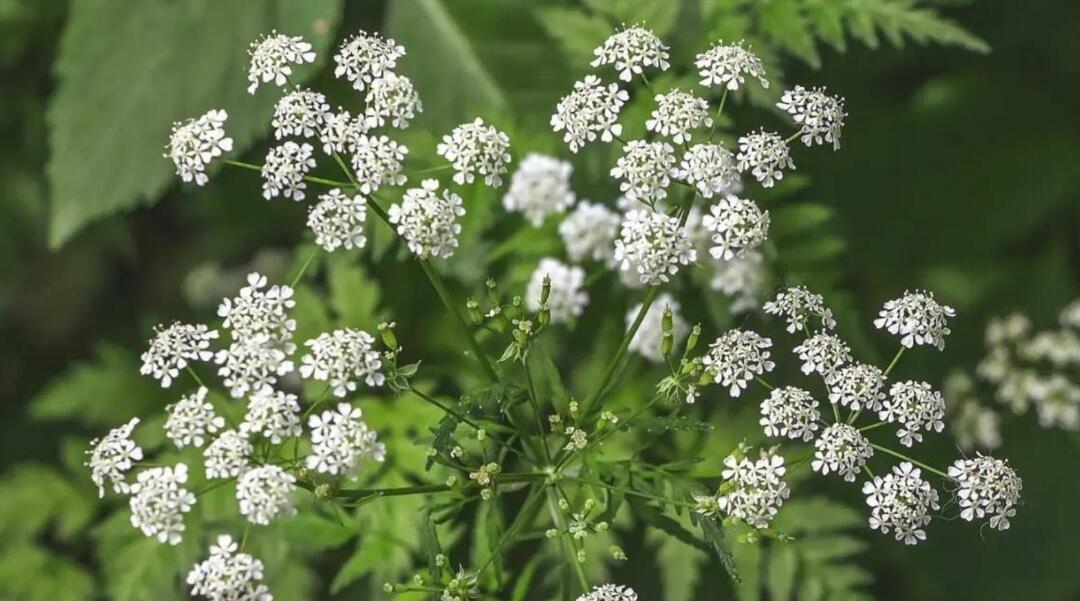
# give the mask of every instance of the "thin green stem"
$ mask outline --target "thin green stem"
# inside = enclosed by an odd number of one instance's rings
[[[434,398],[410,385],[409,390],[418,397],[448,414],[478,431],[484,431],[485,429],[474,421]],[[521,453],[499,437],[491,434],[485,435],[498,445],[512,452],[523,460],[535,466],[536,462],[526,455]]]
[[[297,284],[320,251],[320,247],[316,247],[309,255],[298,272],[294,277],[290,284],[290,288],[295,288]]]
[[[302,178],[305,181],[338,188],[346,188],[353,187],[350,183],[346,182],[311,176],[306,176]],[[229,159],[222,159],[223,163],[233,166],[261,172],[262,166],[235,160]]]
[[[540,507],[544,497],[543,491],[546,486],[542,483],[532,488],[520,510],[500,539],[492,549],[488,558],[482,566],[476,571],[480,573],[492,564],[502,549],[511,538],[515,532],[531,520],[536,510]]]
[[[535,418],[536,425],[545,461],[549,466],[553,463],[552,458],[545,434],[545,431],[541,417],[539,404],[534,383],[529,366],[528,357],[526,356],[523,362],[528,388],[528,399]]]
[[[755,380],[764,387],[768,390],[771,391],[775,389],[775,386],[771,385],[760,376],[755,376]]]
[[[595,481],[579,477],[568,477],[565,479],[593,486],[599,487],[629,495],[652,500],[665,504],[675,505],[693,509],[697,507],[696,505],[691,503],[669,499],[654,495],[607,484],[599,481]]]
[[[589,590],[588,580],[579,561],[571,538],[567,531],[559,509],[555,489],[549,488],[545,490],[547,498],[548,507],[553,521],[561,534],[561,543],[563,548],[567,555],[567,560],[570,564],[581,588],[582,593],[587,593]]]
[[[489,358],[483,350],[463,316],[451,299],[442,279],[426,259],[419,259],[419,263],[430,281],[447,310],[453,315],[466,337],[466,341],[475,357],[481,364],[488,378],[494,383],[498,383],[500,379]]]
[[[189,363],[185,368],[195,381],[200,387],[206,387],[204,383],[200,377],[194,369],[193,369]]]
[[[871,443],[871,446],[875,449],[891,455],[902,460],[909,462],[939,476],[946,479],[951,479],[948,474],[931,466],[891,449],[877,444]]]
[[[906,347],[901,346],[883,373],[884,377],[888,377],[892,370],[896,365],[898,361],[905,351]]]
[[[445,484],[426,484],[400,487],[359,489],[344,489],[336,491],[335,497],[345,499],[365,499],[375,497],[383,497],[406,496],[420,494],[426,494],[451,491],[455,488]],[[496,483],[509,483],[535,481],[548,477],[543,473],[524,473],[504,474],[493,476]],[[315,488],[308,483],[298,483],[299,486],[310,489]]]
[[[857,430],[860,432],[864,432],[872,430],[887,424],[889,422],[883,421],[878,422],[862,427]]]
[[[649,309],[659,294],[659,287],[654,286],[650,288],[633,322],[624,335],[615,355],[609,364],[599,386],[583,405],[583,415],[588,416],[596,404],[600,401],[614,377],[626,353],[631,342],[641,325]]]
[[[790,143],[801,136],[802,135],[802,131],[797,131],[787,138],[784,141],[785,145]]]
[[[728,94],[728,89],[725,87],[724,91],[723,91],[719,105],[713,120],[713,124],[709,136],[710,141],[714,138],[719,124],[720,119]]]

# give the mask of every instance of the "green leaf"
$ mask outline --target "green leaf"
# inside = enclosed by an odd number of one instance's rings
[[[661,510],[645,502],[642,498],[629,494],[626,499],[632,508],[635,515],[652,527],[662,531],[667,534],[686,544],[705,551],[709,551],[709,546],[705,544],[685,528],[677,521],[663,514]]]
[[[730,578],[737,584],[741,582],[734,561],[734,559],[726,541],[723,529],[719,522],[713,518],[709,517],[700,517],[700,526],[703,532],[706,541],[711,547]]]
[[[792,598],[798,566],[798,558],[794,549],[788,544],[782,543],[775,546],[769,556],[767,567],[768,571],[767,582],[772,601],[788,601]]]
[[[896,47],[903,47],[905,35],[920,43],[932,42],[958,46],[974,52],[987,53],[991,49],[985,41],[965,30],[951,21],[942,17],[934,10],[918,7],[915,0],[848,0],[844,5],[849,26],[856,37],[872,48],[878,46],[878,30]]]
[[[662,36],[669,32],[674,24],[682,5],[682,0],[585,0],[586,4],[595,11],[606,16],[615,23],[630,25],[639,24],[654,31],[657,35]],[[609,28],[608,36],[613,31]]]
[[[31,543],[6,541],[0,551],[0,598],[27,601],[81,601],[93,598],[95,589],[93,578],[86,570],[67,558],[51,553],[42,547]]]
[[[612,26],[604,19],[577,9],[560,7],[543,7],[536,10],[537,20],[548,35],[558,43],[561,49],[571,63],[586,64],[592,59],[594,49],[601,44],[612,32]]]
[[[254,96],[246,94],[247,44],[274,28],[291,35],[303,35],[322,57],[333,38],[340,13],[341,0],[318,0],[251,4],[243,0],[191,0],[183,2],[117,2],[106,0],[73,2],[56,61],[57,88],[48,108],[50,158],[46,169],[53,196],[48,228],[50,246],[57,248],[88,223],[115,212],[152,204],[174,181],[172,164],[161,156],[173,122],[196,117],[213,108],[225,108],[230,116],[226,126],[238,155],[266,130],[269,113],[279,94],[274,88],[261,90]],[[316,65],[299,68],[291,83],[301,83],[318,69]]]
[[[354,327],[372,329],[378,324],[377,308],[380,294],[378,285],[368,277],[363,268],[356,263],[356,258],[346,254],[338,253],[329,258],[327,274],[330,306],[338,317],[337,323],[341,327]]]
[[[93,518],[97,500],[89,487],[79,488],[73,485],[71,481],[53,469],[33,464],[21,464],[11,468],[0,482],[0,537],[7,541],[23,539],[29,540],[42,535],[50,524],[54,524],[57,538],[69,539],[77,535]]]

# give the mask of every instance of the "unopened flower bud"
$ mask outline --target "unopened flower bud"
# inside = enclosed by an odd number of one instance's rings
[[[559,508],[564,511],[568,511],[569,510],[569,506],[568,502],[564,499],[559,499],[558,504]]]
[[[545,533],[546,538],[551,539],[558,537],[559,533],[557,529],[551,528],[553,529],[548,529]]]
[[[383,588],[384,592],[389,594],[394,592],[394,585],[388,582],[383,584]]]
[[[314,493],[317,500],[321,502],[326,502],[332,500],[334,497],[333,488],[328,484],[320,484],[315,488]]]
[[[396,350],[398,347],[398,341],[393,331],[396,324],[393,322],[382,322],[378,327],[382,340],[389,350]]]
[[[609,527],[608,522],[602,521],[597,523],[595,527],[596,531],[601,533],[607,531]]]
[[[687,340],[685,349],[687,353],[691,352],[696,346],[698,342],[701,332],[701,324],[696,324],[692,329]]]
[[[608,549],[613,559],[620,561],[627,561],[627,556],[623,550],[617,545],[613,545]]]
[[[488,501],[491,499],[493,494],[491,488],[486,488],[481,490],[481,497],[484,501]]]
[[[466,308],[467,315],[470,321],[474,324],[480,324],[483,320],[483,316],[478,302],[473,298],[471,297],[467,299]]]
[[[435,557],[435,562],[437,566],[442,567],[446,565],[447,559],[445,555],[441,554],[437,554]]]
[[[579,563],[584,563],[586,560],[586,554],[584,550],[585,549],[579,549],[576,554],[576,558]]]

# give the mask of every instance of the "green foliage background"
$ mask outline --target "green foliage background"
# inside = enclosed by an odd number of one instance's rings
[[[989,316],[1019,308],[1044,325],[1080,290],[1080,171],[1075,168],[1080,127],[1072,104],[1080,42],[1074,31],[1080,5],[1062,0],[581,0],[577,2],[492,0],[140,0],[0,0],[0,269],[0,599],[168,599],[177,596],[176,572],[204,552],[192,542],[171,550],[136,535],[121,513],[106,517],[80,467],[86,440],[136,414],[151,414],[172,399],[137,373],[137,355],[155,322],[205,318],[251,267],[283,278],[303,256],[303,207],[262,200],[252,173],[218,173],[206,189],[180,189],[161,154],[172,121],[224,105],[238,153],[262,156],[273,94],[245,94],[246,43],[271,27],[307,36],[322,53],[355,28],[380,29],[409,48],[401,69],[414,79],[426,106],[422,119],[403,140],[417,156],[432,156],[435,135],[478,112],[509,131],[515,150],[562,151],[545,124],[554,102],[583,71],[591,49],[619,22],[646,21],[671,42],[679,63],[712,40],[746,38],[765,56],[776,94],[786,82],[825,84],[847,98],[849,115],[842,152],[801,152],[798,174],[772,195],[782,276],[815,283],[841,316],[841,331],[868,360],[891,353],[888,339],[869,333],[869,321],[880,302],[912,287],[929,287],[959,311],[946,354],[908,354],[903,369],[938,384],[951,366],[971,367],[981,354],[982,327]],[[1080,596],[1078,437],[1036,428],[1030,418],[1006,419],[1003,450],[1024,477],[1026,503],[1008,533],[984,535],[966,524],[934,522],[928,543],[909,549],[866,530],[858,490],[807,483],[780,517],[799,542],[788,546],[733,546],[746,582],[734,589],[702,550],[654,529],[628,526],[630,564],[617,573],[647,599],[1009,599],[1062,600]],[[404,501],[366,506],[345,528],[313,517],[257,537],[278,599],[350,597],[403,574],[412,561],[397,539],[417,545],[426,534],[414,520],[420,505]],[[298,290],[300,340],[333,324],[371,327],[381,316],[397,319],[405,346],[424,358],[431,387],[454,380],[454,333],[417,271],[381,231],[367,255],[319,261],[318,282]],[[529,231],[504,241],[522,224],[499,211],[496,193],[472,198],[461,252],[446,267],[461,291],[476,291],[488,271],[506,287],[521,286],[537,257],[555,251],[551,236]],[[405,398],[364,412],[402,457],[391,476],[405,480],[422,467],[424,449],[411,441],[439,416]],[[713,462],[752,428],[753,407],[725,407],[700,454]],[[578,163],[578,195],[606,200],[614,189],[602,174],[611,157],[599,148]],[[685,300],[692,318],[712,322],[707,334],[729,325],[722,301],[707,295]],[[736,104],[736,124],[775,123],[763,94]],[[604,361],[570,353],[559,364],[578,365],[567,384],[585,389]],[[301,73],[343,103],[350,93],[318,64]],[[568,334],[571,340],[617,339],[617,320]],[[644,377],[619,389],[622,399],[643,395],[657,377]],[[940,464],[956,452],[942,437],[924,447]],[[620,316],[626,310],[601,289],[593,300]],[[509,572],[530,576],[529,558],[509,557]]]

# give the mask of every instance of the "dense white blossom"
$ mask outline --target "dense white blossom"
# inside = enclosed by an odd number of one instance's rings
[[[206,400],[208,389],[201,385],[196,392],[182,397],[178,402],[166,407],[168,417],[164,426],[166,435],[179,449],[189,445],[200,448],[205,442],[206,436],[216,432],[225,427],[225,421],[223,417],[217,415],[212,404]]]
[[[238,552],[238,544],[229,535],[219,535],[216,540],[216,544],[210,547],[210,554],[208,558],[194,565],[187,575],[186,582],[191,588],[191,594],[204,597],[210,601],[273,601],[273,597],[262,582],[264,567],[261,561],[246,553]]]
[[[536,313],[540,308],[543,285],[545,277],[550,280],[550,293],[547,301],[552,322],[567,322],[581,314],[588,303],[589,297],[588,293],[582,289],[585,278],[585,271],[580,267],[567,265],[556,259],[548,257],[541,260],[531,276],[526,288],[525,301],[529,310]]]
[[[845,115],[843,98],[829,95],[823,87],[807,89],[799,84],[792,89],[785,91],[776,106],[791,115],[796,124],[800,126],[801,140],[805,145],[832,143],[835,150],[840,148],[840,139]]]
[[[729,194],[710,207],[709,213],[703,216],[702,223],[705,230],[709,232],[713,244],[708,251],[714,259],[728,260],[745,257],[746,252],[757,248],[767,239],[770,220],[768,211],[763,211],[752,201]]]
[[[394,69],[398,60],[406,54],[404,47],[398,44],[392,39],[383,37],[377,33],[360,32],[343,42],[334,58],[335,63],[334,76],[339,78],[343,77],[350,82],[357,91],[363,91],[367,85]]]
[[[727,260],[709,258],[707,264],[712,270],[709,287],[731,297],[730,312],[737,313],[754,310],[760,306],[760,296],[766,284],[767,274],[762,253],[756,250],[745,251],[744,257],[737,257]]]
[[[629,94],[614,83],[605,85],[595,75],[590,75],[575,83],[573,91],[558,102],[556,109],[550,120],[550,124],[555,132],[564,132],[563,139],[572,152],[576,152],[587,143],[599,139],[605,142],[610,142],[622,133],[622,127],[618,122],[619,113],[623,106],[629,99]]]
[[[558,230],[570,259],[578,262],[589,259],[610,264],[614,262],[614,243],[622,221],[620,214],[600,204],[582,200],[575,208],[559,225]]]
[[[225,430],[203,451],[204,461],[204,466],[207,479],[224,479],[236,477],[248,469],[250,465],[250,457],[254,451],[253,446],[246,433],[239,432],[235,430]]]
[[[792,350],[802,362],[801,370],[805,374],[817,373],[822,376],[827,384],[831,384],[835,379],[837,371],[845,365],[854,361],[849,345],[841,339],[831,333],[820,332],[809,337]]]
[[[796,440],[810,441],[819,427],[820,414],[817,408],[819,403],[808,391],[792,386],[774,388],[761,404],[761,416],[759,423],[764,429],[766,436],[790,438]]]
[[[284,350],[272,344],[271,338],[265,332],[255,334],[241,334],[249,337],[232,343],[227,349],[220,350],[215,356],[215,361],[219,366],[218,375],[222,377],[222,384],[228,388],[233,398],[238,398],[267,386],[273,386],[277,381],[277,377],[285,375],[293,371],[294,365]]]
[[[291,136],[306,137],[310,138],[318,135],[323,128],[327,115],[331,113],[324,94],[307,89],[298,88],[280,98],[275,107],[271,123],[274,129],[275,138],[280,139]]]
[[[266,336],[275,346],[280,346],[290,355],[295,347],[291,342],[292,335],[296,327],[296,321],[290,317],[289,311],[295,306],[292,287],[285,285],[276,285],[268,286],[268,279],[257,272],[251,272],[246,279],[247,285],[241,288],[237,296],[224,299],[219,305],[217,313],[223,320],[223,326],[231,330],[234,341],[248,339],[248,342],[256,342],[252,338],[261,334]]]
[[[356,468],[359,461],[366,460],[381,462],[385,460],[385,446],[378,442],[376,433],[370,430],[361,419],[361,410],[343,402],[333,409],[311,416],[308,424],[311,434],[311,454],[306,459],[306,467],[322,473],[349,475]]]
[[[792,333],[800,331],[809,331],[811,318],[816,318],[821,326],[826,329],[833,329],[837,326],[831,310],[825,305],[823,297],[819,294],[814,293],[804,286],[793,286],[778,293],[774,300],[767,302],[763,307],[765,313],[784,317],[787,323],[787,332]]]
[[[709,112],[709,105],[707,101],[685,91],[676,89],[664,94],[656,94],[657,107],[652,111],[651,116],[645,123],[646,129],[662,136],[670,137],[675,144],[684,144],[690,141],[692,134],[692,130],[702,127],[710,127],[713,122]]]
[[[577,601],[638,601],[638,596],[634,590],[627,586],[612,584],[606,584],[593,587],[591,591],[578,596]]]
[[[317,338],[306,341],[304,345],[309,349],[310,353],[302,357],[299,371],[303,377],[327,382],[335,396],[343,397],[357,389],[357,383],[362,380],[369,386],[380,386],[384,383],[385,377],[381,370],[382,362],[379,353],[374,349],[375,339],[365,331],[346,328],[320,334]]]
[[[244,420],[240,425],[240,432],[246,435],[261,435],[274,444],[280,444],[284,439],[301,435],[300,408],[296,395],[275,390],[267,385],[250,396]]]
[[[478,116],[474,121],[456,126],[437,146],[436,153],[450,161],[455,172],[453,179],[459,185],[474,182],[477,174],[481,175],[487,185],[495,187],[501,186],[502,181],[501,176],[506,173],[511,157],[509,151],[510,141],[508,136],[491,125],[486,124]]]
[[[752,379],[774,369],[775,365],[769,358],[772,341],[752,331],[737,329],[732,329],[718,337],[702,360],[707,374],[712,376],[715,383],[728,387],[730,395],[737,397],[746,389]]]
[[[244,471],[237,480],[236,495],[240,513],[252,523],[266,526],[278,516],[286,517],[294,515],[296,511],[291,498],[292,489],[297,479],[277,465],[264,465]]]
[[[790,494],[790,490],[783,478],[786,472],[784,458],[775,452],[762,450],[758,459],[754,460],[744,456],[740,458],[733,454],[724,459],[724,469],[721,474],[726,484],[731,485],[732,489],[716,499],[719,510],[730,516],[743,521],[753,528],[766,528]]]
[[[92,440],[86,454],[90,456],[85,465],[90,468],[92,481],[98,487],[99,497],[103,497],[107,480],[116,494],[126,494],[130,488],[125,479],[127,473],[135,463],[143,459],[143,450],[131,438],[132,433],[140,420],[136,417],[125,424],[111,430],[104,438]]]
[[[736,157],[739,170],[745,172],[749,170],[755,179],[761,183],[763,187],[771,187],[783,178],[783,170],[788,169],[795,169],[795,165],[790,156],[790,149],[784,139],[778,134],[760,130],[756,132],[751,132],[739,138],[739,152]]]
[[[886,330],[892,334],[901,336],[901,344],[909,349],[916,345],[933,345],[940,350],[944,350],[945,338],[951,331],[947,326],[947,320],[955,315],[954,308],[940,304],[935,300],[932,292],[918,290],[914,292],[907,292],[900,298],[887,301],[874,323],[877,328]]]
[[[351,249],[364,247],[367,240],[365,235],[366,207],[367,199],[361,195],[349,196],[335,187],[328,192],[320,195],[318,204],[310,206],[307,223],[314,235],[316,244],[331,253],[339,248]]]
[[[824,475],[835,472],[849,482],[855,481],[857,475],[874,453],[873,445],[854,426],[838,421],[825,428],[815,442],[815,452],[811,466],[813,470]]]
[[[225,134],[224,124],[228,117],[227,112],[223,110],[210,110],[202,116],[173,124],[169,142],[165,156],[173,161],[178,176],[185,182],[194,182],[200,186],[205,185],[208,180],[205,170],[214,158],[233,150],[233,140]]]
[[[700,85],[710,87],[721,86],[732,91],[737,90],[745,81],[746,77],[757,78],[763,88],[768,88],[769,84],[765,74],[765,70],[761,60],[748,49],[743,47],[741,42],[729,45],[725,45],[721,42],[712,46],[709,50],[697,55],[695,64],[700,74]]]
[[[141,355],[140,374],[149,375],[160,381],[162,387],[168,388],[179,375],[179,371],[186,368],[193,361],[210,361],[215,353],[210,349],[211,341],[218,338],[218,332],[200,324],[184,324],[176,322],[166,328],[156,327],[154,337],[150,340],[148,349]]]
[[[287,36],[273,31],[252,43],[249,50],[250,62],[248,74],[249,85],[247,91],[253,95],[260,84],[272,82],[280,87],[285,85],[292,72],[292,66],[315,62],[316,53],[312,51],[312,46],[300,36]]]
[[[327,155],[353,153],[360,143],[360,139],[367,131],[366,121],[360,117],[353,116],[349,111],[339,108],[337,112],[329,112],[324,115],[318,134],[323,150]]]
[[[666,198],[671,176],[675,170],[676,160],[673,147],[665,142],[648,142],[641,140],[629,141],[623,149],[623,153],[610,171],[610,175],[620,181],[620,191],[630,200],[635,200],[651,205]]]
[[[636,352],[649,361],[659,363],[664,360],[661,350],[663,335],[663,316],[665,309],[670,308],[672,315],[672,325],[673,343],[679,343],[689,334],[689,326],[680,313],[680,304],[669,293],[660,293],[645,314],[639,327],[628,347],[629,351]],[[631,327],[641,309],[642,305],[638,304],[627,312],[625,320],[627,329]]]
[[[630,81],[635,74],[642,75],[645,68],[652,68],[663,72],[670,67],[668,49],[658,37],[651,31],[639,26],[631,26],[617,32],[611,36],[599,47],[594,50],[595,57],[590,66],[613,65],[622,81]]]
[[[694,262],[697,256],[685,230],[676,218],[657,211],[644,209],[628,211],[620,229],[620,237],[615,242],[614,258],[619,264],[622,271],[636,273],[640,282],[646,285],[654,285],[669,281],[669,277],[678,273],[680,267]]]
[[[853,411],[859,411],[865,409],[871,411],[879,411],[886,396],[885,391],[885,376],[880,369],[872,365],[858,363],[845,366],[835,372],[832,380],[829,385],[829,398],[832,403],[837,403],[848,408]]]
[[[409,149],[384,135],[360,135],[352,148],[351,164],[356,180],[364,194],[372,193],[384,185],[397,186],[404,185],[408,178],[402,172],[402,164]]]
[[[738,168],[733,154],[719,144],[703,143],[691,146],[684,154],[674,176],[695,187],[703,199],[730,193],[739,181]]]
[[[388,212],[390,222],[396,226],[397,233],[403,237],[411,251],[419,257],[425,259],[430,257],[447,258],[453,255],[458,245],[457,235],[462,231],[457,218],[465,214],[460,196],[448,190],[439,195],[439,182],[434,179],[424,179],[420,188],[407,189],[401,202],[391,205]]]
[[[1034,377],[1026,379],[1029,387],[1028,393],[1035,406],[1039,423],[1044,427],[1057,427],[1068,430],[1075,430],[1080,429],[1080,386],[1061,373],[1056,373],[1048,377]]]
[[[263,197],[268,200],[278,196],[283,196],[297,201],[304,200],[307,186],[303,178],[316,164],[313,155],[313,147],[307,143],[297,144],[291,140],[270,149],[261,170],[263,181]]]
[[[955,494],[961,510],[960,517],[967,521],[981,520],[989,517],[988,523],[991,528],[1002,530],[1009,529],[1009,519],[1015,515],[1015,507],[1020,501],[1022,486],[1022,480],[1006,461],[979,454],[976,458],[956,460],[948,469],[948,476],[957,483]]]
[[[864,483],[862,491],[871,510],[869,524],[872,529],[880,530],[884,535],[894,531],[896,540],[901,540],[910,545],[926,539],[925,527],[931,522],[931,511],[939,509],[938,494],[921,475],[921,471],[906,461],[897,466],[893,466],[891,473]]]
[[[189,512],[196,501],[196,496],[184,487],[188,477],[187,466],[183,463],[179,463],[174,466],[154,467],[140,472],[135,483],[131,484],[129,504],[131,515],[130,520],[132,525],[142,531],[144,535],[155,538],[160,542],[175,545],[180,543],[185,526],[183,522],[183,514]]]
[[[421,101],[418,94],[409,78],[392,72],[385,72],[383,76],[370,82],[366,96],[367,106],[365,112],[366,123],[371,128],[384,126],[388,123],[394,127],[401,129],[408,127],[410,121],[423,110]]]
[[[520,212],[534,227],[540,227],[547,215],[565,212],[575,202],[575,195],[570,185],[570,177],[573,171],[572,163],[552,157],[534,153],[530,153],[524,157],[511,177],[510,186],[503,198],[503,204],[507,211]]]
[[[897,435],[902,445],[910,447],[916,442],[922,442],[921,430],[941,432],[944,428],[945,402],[941,394],[933,390],[927,382],[909,381],[893,383],[878,415],[882,420],[900,424]]]

